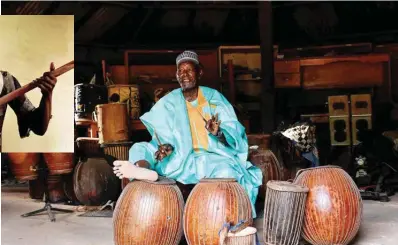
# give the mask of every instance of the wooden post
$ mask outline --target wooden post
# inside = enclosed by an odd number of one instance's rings
[[[259,24],[261,51],[262,84],[261,107],[262,128],[264,133],[268,134],[273,132],[275,128],[275,98],[276,98],[273,84],[274,76],[274,68],[273,45],[273,38],[272,7],[270,1],[262,1],[258,3],[259,7],[258,8]]]

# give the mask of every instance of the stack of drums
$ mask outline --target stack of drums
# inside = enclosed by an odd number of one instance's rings
[[[242,186],[237,183],[235,179],[228,179],[215,178],[213,179],[202,179],[194,188],[190,194],[187,201],[184,212],[184,230],[186,239],[189,244],[194,244],[219,245],[219,231],[227,221],[232,227],[243,221],[249,226],[253,226],[252,209],[250,200]]]
[[[129,150],[132,145],[130,141],[130,130],[132,121],[139,118],[140,110],[139,95],[137,85],[113,85],[108,87],[108,97],[109,103],[96,106],[96,112],[99,129],[99,142],[106,156],[111,156],[115,160],[128,160],[128,154]],[[122,188],[130,181],[127,179],[123,179],[121,184]]]
[[[264,244],[294,245],[298,245],[301,236],[306,202],[309,188],[293,184],[291,182],[279,181],[270,181],[266,184],[267,190],[264,208],[263,232]]]

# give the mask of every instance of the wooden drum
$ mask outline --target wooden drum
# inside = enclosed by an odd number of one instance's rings
[[[266,245],[297,245],[301,236],[304,216],[306,202],[309,188],[293,184],[291,182],[281,181],[272,181],[272,180],[267,183],[267,189],[264,207],[263,233],[264,243]]]
[[[140,102],[139,89],[137,85],[111,85],[109,86],[108,87],[108,102],[111,103],[126,103],[128,106],[128,113],[130,120],[138,120],[140,116]]]
[[[61,175],[49,175],[47,178],[47,185],[49,196],[49,201],[52,203],[56,203],[63,202],[67,200],[67,198],[65,194],[63,186],[64,186],[64,184],[63,179]]]
[[[259,190],[259,197],[263,199],[265,198],[266,186],[267,182],[271,180],[281,180],[282,174],[281,169],[282,169],[279,163],[279,162],[271,150],[265,150],[259,149],[261,150],[251,150],[249,156],[249,160],[256,166],[261,169],[263,176],[263,183]]]
[[[127,110],[127,105],[122,103],[118,104],[102,104],[96,106],[96,112],[98,123],[99,143],[102,144],[116,143],[121,142],[125,142],[129,140],[129,130]]]
[[[117,202],[113,215],[114,241],[116,245],[171,245],[179,245],[183,234],[183,229],[182,224],[184,203],[182,195],[174,180],[160,177],[157,182],[134,180],[124,189]]]
[[[188,198],[184,212],[184,230],[186,239],[188,244],[203,245],[219,245],[219,230],[227,221],[233,226],[243,220],[250,226],[253,224],[252,210],[250,200],[242,186],[237,183],[235,179],[225,178],[216,178],[212,179],[202,179],[194,188]]]
[[[80,137],[76,139],[76,141],[78,149],[78,154],[83,157],[102,157],[104,154],[101,148],[100,149],[99,138],[81,137]]]
[[[82,124],[80,123],[88,122],[92,121],[92,114],[94,110],[96,105],[103,104],[107,102],[107,90],[106,86],[102,85],[86,84],[81,83],[74,86],[75,112],[75,120],[77,125]]]
[[[248,227],[243,230],[239,232],[235,233],[230,232],[226,237],[222,245],[257,245],[256,241],[256,237],[257,229],[253,227]]]
[[[122,142],[120,143],[115,143],[101,144],[101,147],[106,155],[109,155],[113,157],[118,160],[128,160],[129,156],[129,151],[133,143],[134,142]]]
[[[103,158],[88,158],[80,161],[76,167],[74,172],[73,181],[74,192],[80,203],[90,206],[97,206],[106,204],[109,200],[116,201],[120,193],[120,180],[113,172],[111,165]]]
[[[50,175],[54,175],[67,174],[72,173],[75,165],[74,158],[74,153],[43,153],[44,160],[48,168],[49,172]]]
[[[10,168],[16,179],[20,181],[30,180],[34,180],[38,178],[38,172],[36,171],[38,167],[38,165],[40,161],[40,153],[8,153],[7,152],[10,163]]]
[[[118,160],[128,160],[129,158],[129,151],[133,143],[134,142],[121,142],[123,143],[103,144],[102,143],[101,148],[103,148],[105,154],[113,157]],[[125,186],[129,183],[130,183],[130,180],[124,177],[121,181],[121,187],[123,190]]]
[[[303,231],[303,238],[312,244],[333,244],[346,245],[350,243],[356,235],[359,229],[361,223],[363,206],[361,196],[358,188],[350,176],[341,168],[337,166],[323,166],[299,170],[294,183],[305,186],[309,188],[309,192],[306,204]]]

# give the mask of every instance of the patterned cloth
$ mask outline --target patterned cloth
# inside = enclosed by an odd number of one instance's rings
[[[282,135],[283,135],[296,143],[295,145],[298,149],[299,151],[304,152],[311,152],[316,145],[315,126],[310,124],[306,122],[303,123],[299,122],[294,125],[283,132],[282,131]]]
[[[315,126],[307,122],[298,122],[287,129],[280,133],[284,136],[291,140],[296,148],[300,151],[302,156],[311,162],[312,162],[312,167],[319,166],[319,160],[318,151],[316,145],[316,136],[315,132],[316,128]]]

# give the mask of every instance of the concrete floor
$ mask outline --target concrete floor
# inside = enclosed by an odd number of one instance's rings
[[[31,200],[26,192],[9,192],[2,189],[1,198],[1,245],[44,245],[48,244],[55,245],[109,245],[113,244],[112,218],[79,217],[80,212],[76,212],[71,214],[56,214],[56,222],[50,222],[46,212],[42,215],[31,217],[21,218],[20,215],[43,207],[44,203]],[[353,244],[358,245],[398,245],[398,195],[395,195],[389,203],[382,203],[374,201],[364,201],[364,216],[359,235]],[[73,209],[73,206],[57,205],[52,205],[55,207]],[[261,217],[256,220],[256,226],[261,227],[262,222]]]

